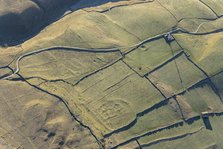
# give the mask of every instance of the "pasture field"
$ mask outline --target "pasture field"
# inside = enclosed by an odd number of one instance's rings
[[[222,138],[223,122],[223,71],[223,33],[222,2],[215,0],[98,0],[82,0],[77,3],[73,0],[35,0],[31,1],[19,0],[0,0],[0,145],[21,149],[77,149],[170,149],[208,149],[223,148]],[[49,21],[50,24],[43,24]]]
[[[157,70],[148,75],[148,78],[151,79],[152,82],[157,85],[158,88],[168,97],[172,95],[176,94],[185,90],[201,80],[206,78],[206,77],[203,72],[198,69],[194,64],[190,62],[184,54],[182,54],[182,55],[175,59],[170,62]]]
[[[173,16],[169,13],[167,13],[165,9],[158,3],[155,1],[151,3],[134,5],[127,7],[125,7],[114,9],[105,13],[110,19],[124,29],[137,37],[141,40],[143,40],[152,36],[165,32],[175,25],[177,23]],[[124,14],[122,15],[117,15],[119,14]],[[159,13],[155,12],[159,11]],[[134,15],[134,17],[131,16]]]
[[[183,113],[186,118],[188,118],[202,114],[202,112],[208,112],[212,113],[213,112],[218,113],[222,111],[223,110],[222,101],[215,89],[213,88],[213,84],[210,83],[210,81],[204,81],[200,83],[190,89],[183,94],[176,96],[176,98],[179,102],[179,103],[182,108]]]
[[[169,10],[175,17],[178,21],[185,18],[201,18],[212,19],[217,17],[213,11],[211,10],[205,5],[198,0],[176,0],[172,1],[168,0],[158,0],[158,2]]]
[[[189,124],[185,123],[181,126],[177,126],[176,128],[172,129],[167,129],[163,131],[155,133],[155,134],[142,137],[139,139],[138,140],[140,144],[146,148],[152,147],[154,145],[158,144],[160,142],[168,142],[168,138],[170,140],[172,139],[170,138],[178,140],[177,139],[177,137],[180,136],[184,137],[184,135],[189,135],[190,132],[194,132],[198,131],[204,127],[202,120],[199,120],[192,124]],[[190,136],[185,136],[185,137],[189,137]]]
[[[222,146],[223,146],[221,137],[222,133],[222,119],[218,117],[214,118],[210,118],[213,130],[202,129],[202,130],[192,135],[179,139],[173,140],[170,142],[168,142],[168,141],[153,145],[154,146],[147,147],[153,149],[159,148],[162,149],[176,149],[180,146],[183,148],[187,149],[194,148],[222,148]],[[147,149],[146,146],[145,148]],[[188,143],[189,142],[191,143]]]
[[[193,35],[177,34],[174,36],[178,41],[181,46],[185,49],[190,56],[193,61],[204,70],[207,74],[211,76],[214,75],[222,70],[223,63],[222,56],[221,56],[223,52],[222,50],[223,42],[223,33],[221,32],[219,32],[219,33],[207,35],[199,35],[201,36]]]
[[[208,32],[209,33],[214,32],[220,29],[221,29],[222,23],[223,23],[223,19],[222,17],[217,19],[212,20],[200,19],[185,19],[181,20],[178,24],[178,26],[188,31],[191,31],[193,33],[204,34]]]
[[[213,10],[218,16],[222,16],[223,14],[223,2],[219,0],[210,0],[212,1],[206,0],[201,0],[201,1],[211,8],[212,10],[213,8]]]
[[[24,75],[24,76],[28,78],[31,77],[39,77],[48,80],[56,80],[61,79],[65,81],[72,83],[70,84],[75,84],[79,79],[93,72],[98,69],[103,67],[117,60],[121,57],[120,53],[116,51],[115,52],[105,53],[91,53],[78,51],[66,50],[57,49],[55,50],[39,53],[35,55],[22,59],[20,63],[21,69],[20,73]]]
[[[138,76],[122,62],[118,62],[112,66],[100,72],[95,75],[85,79],[72,89],[72,87],[65,87],[69,90],[75,90],[78,95],[78,98],[73,98],[73,102],[79,105],[83,112],[85,111],[82,116],[84,117],[84,114],[91,116],[95,121],[95,128],[99,129],[104,135],[112,131],[122,127],[131,122],[135,119],[137,114],[152,106],[156,103],[161,101],[163,98],[161,95],[150,82],[145,79],[142,79]]]
[[[1,68],[0,71],[0,78],[1,78],[8,74],[12,73],[12,71],[8,68]]]
[[[160,39],[150,43],[147,43],[143,45],[137,49],[131,52],[125,56],[124,61],[128,64],[136,71],[142,76],[143,76],[149,72],[156,68],[167,61],[173,57],[181,51],[180,47],[178,46],[176,42],[172,42],[170,46],[169,46],[163,38]]]
[[[181,116],[177,111],[177,104],[174,104],[174,101],[171,101],[174,99],[171,99],[168,104],[152,111],[150,113],[146,114],[141,117],[137,119],[137,123],[129,128],[128,130],[121,131],[110,136],[110,138],[115,144],[116,145],[129,140],[136,137],[144,135],[150,132],[152,132],[158,129],[161,129],[167,126],[180,122],[182,117]]]

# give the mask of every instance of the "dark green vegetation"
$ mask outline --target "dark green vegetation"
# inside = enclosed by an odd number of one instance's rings
[[[70,5],[70,1],[34,1],[45,11],[46,17],[51,17],[55,10],[58,14],[69,6],[73,12],[48,26],[35,36],[16,46],[1,46],[0,51],[0,141],[5,146],[28,149],[33,148],[59,148],[108,149],[112,148],[127,149],[138,149],[142,148],[167,149],[179,148],[186,149],[208,149],[223,148],[223,65],[223,5],[221,0],[146,0],[114,1],[110,3],[103,1],[88,2],[83,1],[75,5]],[[11,29],[5,30],[0,26],[0,32],[4,40],[10,37],[17,38],[17,32]],[[20,1],[22,11],[29,8],[33,11],[40,7],[32,8],[27,1]],[[21,14],[24,18],[22,22],[35,23],[32,18]],[[7,9],[11,1],[0,1]],[[20,25],[17,21],[22,19],[16,19],[13,23]],[[32,29],[33,25],[25,24]],[[2,14],[8,11],[3,10]],[[40,10],[36,14],[37,18]],[[8,21],[3,21],[3,25]]]

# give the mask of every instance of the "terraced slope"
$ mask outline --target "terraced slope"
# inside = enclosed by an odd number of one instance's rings
[[[60,8],[58,12],[66,12],[68,5],[71,12],[46,27],[40,32],[29,39],[17,36],[18,32],[9,28],[7,20],[11,16],[5,16],[6,20],[0,20],[0,37],[1,43],[10,38],[25,40],[23,43],[10,46],[3,44],[0,50],[0,148],[6,147],[30,149],[35,148],[54,149],[58,148],[97,149],[151,149],[171,149],[175,148],[192,149],[202,148],[207,149],[223,148],[222,138],[223,114],[223,44],[223,21],[222,17],[223,5],[220,0],[133,0],[119,1],[115,0],[81,1],[73,5],[68,1],[19,1],[17,5],[10,1],[2,1],[0,3],[5,5],[0,14],[10,14],[12,4],[19,8],[19,18],[22,17],[23,22],[19,24],[20,19],[13,20],[21,33],[27,32],[23,29],[25,25],[33,29],[40,20],[50,17]],[[37,23],[33,20],[32,13],[26,10],[36,12]],[[3,29],[6,25],[9,29]]]

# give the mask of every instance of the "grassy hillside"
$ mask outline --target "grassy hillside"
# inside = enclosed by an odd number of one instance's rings
[[[192,149],[203,148],[223,148],[222,140],[223,92],[223,54],[222,50],[223,44],[223,21],[222,17],[223,7],[222,2],[215,0],[116,0],[80,1],[74,4],[72,0],[41,0],[25,1],[0,0],[0,137],[0,144],[14,148],[32,149],[36,148],[53,149],[59,148],[102,149],[142,149],[152,148],[157,149],[188,148]],[[15,45],[7,45],[2,43],[13,40]],[[47,25],[45,21],[52,21]],[[57,20],[58,16],[64,16]],[[33,34],[27,38],[23,37]]]
[[[0,3],[1,3],[0,8],[0,43],[10,44],[14,42],[22,40],[38,31],[44,26],[51,22],[49,21],[51,20],[60,17],[65,12],[69,5],[73,4],[76,0],[1,0]]]

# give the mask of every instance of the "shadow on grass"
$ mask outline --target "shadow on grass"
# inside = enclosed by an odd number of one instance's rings
[[[204,116],[203,121],[205,125],[206,129],[210,130],[214,130],[213,129],[211,125],[211,121],[210,123],[209,117],[205,117]]]
[[[76,10],[89,7],[94,7],[99,6],[103,4],[111,2],[116,2],[121,1],[123,0],[79,0],[76,4],[72,5],[72,9],[75,10]]]
[[[44,13],[43,15],[41,11],[37,12],[35,11],[38,11],[33,9],[35,8],[26,8],[22,9],[20,14],[17,14],[12,11],[17,8],[16,7],[8,10],[8,13],[0,13],[0,46],[14,46],[20,44],[29,39],[35,36],[42,30],[47,26],[57,21],[62,18],[65,14],[68,14],[68,12],[75,11],[84,8],[97,6],[110,2],[117,2],[122,0],[70,0],[70,2],[65,1],[68,3],[59,2],[61,0],[57,0],[57,5],[49,6],[49,10],[44,7],[46,7],[42,1],[41,5],[33,0],[43,11]],[[2,2],[6,1],[8,0],[5,0]],[[8,7],[10,8],[10,4]]]

